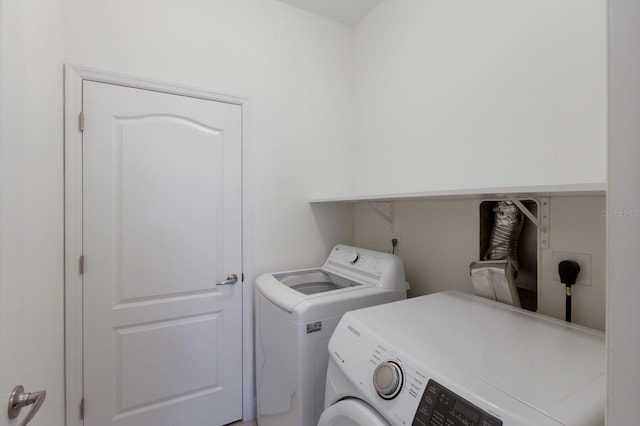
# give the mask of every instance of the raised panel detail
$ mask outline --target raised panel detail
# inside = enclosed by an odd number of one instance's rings
[[[129,410],[178,398],[182,400],[192,394],[196,398],[204,390],[211,390],[219,386],[219,365],[222,357],[218,352],[221,348],[219,340],[221,332],[222,318],[218,313],[201,316],[116,329],[116,366],[119,394],[115,397],[118,401],[119,413]]]
[[[223,133],[179,117],[164,115],[118,118],[116,122],[121,153],[121,219],[122,273],[120,301],[203,290],[212,287],[217,277],[223,275],[220,264],[214,259],[222,259],[222,224],[223,146]]]

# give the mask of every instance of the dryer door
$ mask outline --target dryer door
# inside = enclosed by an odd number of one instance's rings
[[[335,404],[328,407],[322,414],[319,421],[318,426],[389,426],[390,424],[376,411],[369,405],[357,399],[346,399],[340,401]]]

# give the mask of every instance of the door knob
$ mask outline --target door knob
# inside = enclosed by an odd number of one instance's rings
[[[20,424],[20,426],[26,426],[32,419],[40,408],[46,397],[46,392],[45,390],[34,392],[24,392],[23,386],[19,385],[14,388],[9,398],[8,411],[8,417],[12,419],[16,418],[20,413],[22,408],[29,405],[33,405],[33,406],[27,415]]]
[[[235,284],[238,280],[238,278],[236,274],[231,274],[227,276],[226,280],[224,280],[220,282],[217,283],[217,285],[224,285]]]

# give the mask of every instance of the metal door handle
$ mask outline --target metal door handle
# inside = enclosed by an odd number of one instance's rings
[[[226,285],[233,284],[237,283],[238,279],[237,275],[235,274],[231,274],[227,276],[226,280],[224,280],[220,282],[217,283],[217,285]]]
[[[22,408],[29,405],[33,405],[33,406],[27,415],[20,424],[20,426],[26,426],[32,419],[38,411],[46,398],[46,392],[45,390],[34,392],[24,392],[23,386],[19,385],[14,388],[9,398],[8,411],[8,417],[12,419],[16,418],[20,413]]]

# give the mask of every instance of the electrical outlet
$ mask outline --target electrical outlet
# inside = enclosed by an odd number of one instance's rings
[[[395,247],[395,253],[397,253],[400,251],[401,247],[401,234],[396,232],[393,232],[391,235],[391,240],[396,239],[397,241],[397,243]]]
[[[560,278],[558,268],[559,263],[565,260],[572,260],[578,263],[580,267],[580,271],[577,277],[575,285],[580,285],[591,286],[591,254],[559,251],[553,250],[552,255],[553,280],[560,282]]]

